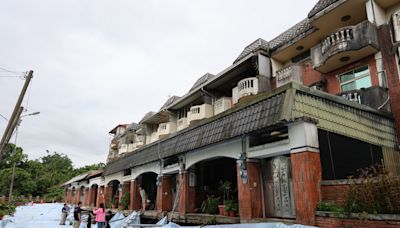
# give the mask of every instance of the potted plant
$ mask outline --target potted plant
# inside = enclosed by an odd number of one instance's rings
[[[201,207],[201,209],[203,213],[212,214],[216,214],[218,210],[218,206],[220,199],[219,197],[209,196],[207,196],[207,198],[203,203]]]
[[[129,207],[130,199],[130,192],[125,192],[121,200],[120,206],[121,204],[122,209],[127,209]]]
[[[228,199],[224,201],[225,211],[226,215],[229,215],[229,217],[232,211],[233,213],[233,200],[229,199]]]
[[[112,209],[116,209],[118,205],[118,199],[116,198],[112,198],[111,202],[112,206],[111,204]]]
[[[232,210],[230,211],[229,212],[229,216],[231,217],[235,217],[238,211],[238,204],[237,202],[233,202],[232,206]]]
[[[225,201],[230,200],[231,182],[229,181],[224,181],[220,180],[220,185],[219,190],[223,192],[223,203],[222,205],[218,205],[219,211],[221,215],[228,216],[227,210],[225,208]]]

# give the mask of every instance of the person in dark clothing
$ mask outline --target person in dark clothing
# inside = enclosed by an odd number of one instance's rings
[[[75,228],[79,228],[79,227],[81,223],[81,208],[80,208],[82,204],[83,203],[79,202],[78,203],[77,207],[75,207],[74,212],[74,223],[73,227]]]
[[[70,210],[70,208],[66,205],[68,204],[64,204],[63,208],[62,209],[62,213],[61,218],[60,225],[65,225],[65,222],[67,217]]]
[[[108,211],[106,215],[106,228],[111,228],[111,225],[110,227],[109,222],[113,216],[111,211]]]

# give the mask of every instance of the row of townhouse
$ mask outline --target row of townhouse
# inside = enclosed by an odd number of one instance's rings
[[[81,177],[66,183],[66,198],[68,202],[85,201],[86,205],[94,206],[110,200],[117,204],[128,191],[130,198],[129,210],[140,209],[139,185],[148,192],[150,203],[148,209],[160,212],[171,212],[171,216],[180,221],[189,221],[194,212],[199,213],[202,204],[212,195],[218,196],[221,181],[232,184],[231,198],[238,202],[238,221],[260,218],[278,218],[303,224],[316,225],[315,209],[318,202],[324,200],[343,201],[346,182],[342,180],[355,173],[357,169],[381,162],[394,175],[400,175],[400,154],[399,150],[400,122],[400,84],[399,63],[400,41],[400,2],[396,0],[319,0],[305,19],[270,41],[258,39],[246,47],[232,65],[215,75],[208,73],[198,79],[188,93],[181,97],[173,96],[156,112],[149,112],[139,122],[128,125],[119,125],[110,131],[113,136],[110,147],[107,166],[102,174],[93,178]]]

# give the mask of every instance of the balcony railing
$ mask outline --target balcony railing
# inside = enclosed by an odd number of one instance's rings
[[[258,92],[258,79],[255,77],[250,77],[252,78],[247,78],[242,80],[238,82],[238,95],[239,99],[245,96],[254,95],[256,95]]]
[[[192,106],[187,114],[187,121],[189,124],[193,121],[211,117],[212,115],[213,117],[213,106],[209,104],[204,104],[200,105]]]
[[[158,130],[157,131],[159,136],[162,135],[170,134],[176,132],[176,123],[172,122],[166,122],[168,123],[163,123],[159,124]]]
[[[372,108],[386,111],[390,111],[389,98],[388,94],[387,89],[378,86],[375,86],[367,88],[364,89],[347,91],[339,93],[338,96],[340,96],[348,100],[372,107]]]
[[[314,69],[315,69],[323,73],[327,73],[340,67],[356,61],[377,52],[379,49],[377,30],[376,26],[368,21],[364,21],[356,25],[340,28],[326,37],[323,41],[311,49],[311,56]]]
[[[189,126],[188,125],[187,119],[185,116],[184,118],[178,119],[177,124],[177,131],[179,131]]]
[[[276,87],[279,87],[284,85],[290,82],[294,82],[301,83],[302,81],[302,73],[301,66],[297,65],[290,65],[290,66],[283,68],[277,71],[276,72]]]
[[[216,115],[225,111],[231,108],[232,104],[232,98],[228,97],[222,97],[214,102],[214,115]]]
[[[127,153],[132,152],[136,150],[142,146],[143,146],[143,142],[134,142],[136,143],[122,144],[121,144],[118,150],[118,154]]]

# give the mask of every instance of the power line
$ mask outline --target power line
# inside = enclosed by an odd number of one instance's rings
[[[24,72],[19,72],[6,69],[7,68],[0,67],[0,71],[1,70],[11,73],[17,74],[26,73]]]
[[[1,114],[0,115],[0,116],[6,120],[7,121],[9,121],[6,117]]]

